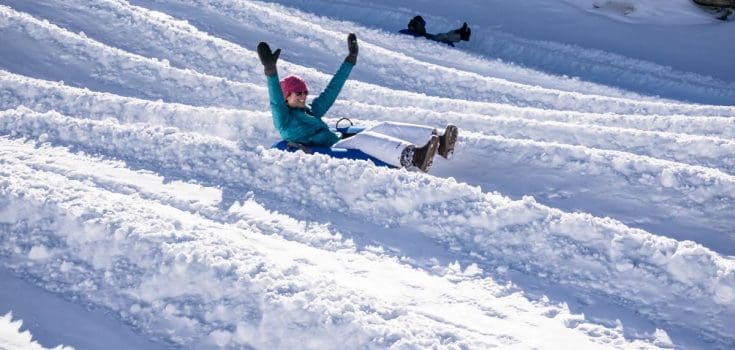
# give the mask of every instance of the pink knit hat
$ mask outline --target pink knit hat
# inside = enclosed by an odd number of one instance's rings
[[[285,99],[292,93],[301,92],[308,92],[308,87],[304,79],[298,76],[294,75],[290,75],[280,81],[280,85]]]

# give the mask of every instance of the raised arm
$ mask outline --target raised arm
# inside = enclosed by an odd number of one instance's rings
[[[278,75],[276,65],[281,49],[272,52],[268,44],[264,42],[260,42],[257,47],[258,56],[264,67],[264,72],[267,78],[267,83],[269,94],[269,100],[275,127],[280,131],[289,121],[290,115],[281,89]]]
[[[339,69],[332,78],[324,91],[312,102],[311,107],[312,115],[321,118],[331,107],[335,101],[348,78],[354,65],[356,64],[358,52],[358,45],[356,36],[354,33],[350,33],[347,40],[348,46],[348,54]]]

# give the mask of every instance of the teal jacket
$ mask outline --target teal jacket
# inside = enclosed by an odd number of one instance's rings
[[[278,74],[267,76],[270,104],[274,125],[284,140],[312,146],[330,147],[341,139],[338,135],[330,131],[329,126],[321,119],[333,104],[349,76],[354,64],[344,61],[329,83],[325,90],[306,108],[291,108],[287,105],[281,89]]]

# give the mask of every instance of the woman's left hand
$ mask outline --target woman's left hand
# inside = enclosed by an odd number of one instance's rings
[[[356,36],[353,32],[348,35],[348,47],[349,53],[347,57],[345,59],[353,64],[357,64],[356,63],[358,52],[358,45]]]

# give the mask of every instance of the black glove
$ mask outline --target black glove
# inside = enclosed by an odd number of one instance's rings
[[[258,57],[259,55],[260,60],[264,67],[264,72],[266,76],[271,76],[277,74],[276,63],[282,49],[278,49],[274,52],[272,52],[268,44],[264,42],[260,42],[257,47]]]
[[[353,32],[348,35],[348,45],[349,53],[345,60],[353,64],[353,65],[356,64],[357,57],[358,53],[358,45],[356,36]]]

